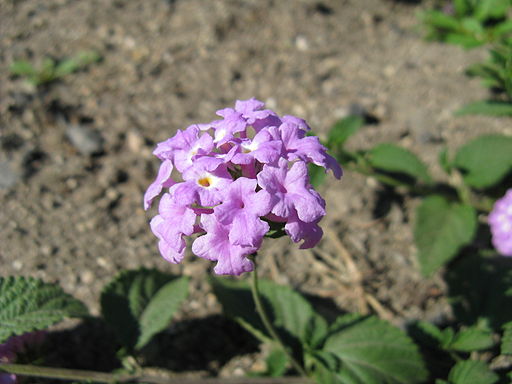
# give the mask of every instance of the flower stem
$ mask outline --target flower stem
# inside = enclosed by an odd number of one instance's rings
[[[251,259],[254,264],[254,271],[252,272],[251,287],[252,296],[255,303],[256,310],[260,317],[266,330],[287,356],[289,360],[294,368],[300,375],[304,377],[308,377],[307,373],[300,363],[294,358],[293,354],[289,351],[273,326],[264,308],[259,290],[258,283],[257,266],[255,254]]]
[[[60,368],[33,366],[35,365],[9,364],[0,363],[0,373],[5,372],[13,373],[20,376],[36,377],[70,381],[82,381],[113,384],[141,382],[155,384],[313,384],[310,380],[299,377],[273,378],[251,378],[247,377],[237,378],[203,378],[183,377],[179,375],[173,376],[153,376],[141,374],[114,374],[101,372]]]

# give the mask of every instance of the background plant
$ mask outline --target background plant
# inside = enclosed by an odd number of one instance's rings
[[[101,60],[101,56],[96,51],[82,51],[74,56],[60,60],[56,60],[46,56],[42,61],[39,66],[27,60],[17,60],[12,63],[10,67],[10,71],[11,75],[23,77],[31,84],[38,87],[52,83],[91,64]]]
[[[489,50],[489,58],[486,62],[474,64],[468,68],[466,72],[469,76],[478,77],[482,80],[482,84],[489,88],[493,97],[489,100],[475,102],[465,106],[457,112],[458,115],[473,114],[479,114],[497,116],[512,116],[512,38],[497,45]]]
[[[470,48],[491,42],[495,42],[505,39],[510,39],[512,31],[512,20],[510,20],[509,15],[511,4],[510,0],[455,0],[453,1],[443,2],[439,9],[433,9],[424,11],[419,15],[424,28],[426,38],[430,40],[434,40],[463,46],[465,48]]]

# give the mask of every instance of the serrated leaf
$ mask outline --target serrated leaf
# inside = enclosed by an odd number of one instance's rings
[[[288,287],[275,284],[269,281],[261,280],[258,285],[263,300],[263,304],[274,326],[280,334],[287,342],[296,347],[301,343],[307,343],[308,339],[317,340],[316,337],[311,338],[311,334],[316,332],[311,330],[311,325],[317,315],[313,310],[310,304],[299,294]],[[233,318],[262,341],[269,341],[270,337],[255,311],[255,307],[249,285],[243,281],[238,281],[222,278],[213,278],[212,283],[213,290],[221,304],[226,315]]]
[[[112,328],[121,344],[130,350],[140,349],[146,345],[154,335],[165,329],[169,324],[175,312],[188,294],[188,277],[177,277],[154,270],[140,269],[136,270],[124,271],[105,287],[101,296],[101,306],[102,314],[106,321]]]
[[[494,345],[493,334],[489,329],[484,329],[474,326],[460,330],[449,343],[445,344],[444,348],[448,350],[452,350],[464,352],[470,352],[488,349]]]
[[[496,101],[478,101],[469,104],[463,107],[456,112],[454,116],[473,115],[503,116],[512,116],[512,103]]]
[[[499,376],[488,368],[488,367],[483,361],[469,360],[465,360],[457,363],[452,369],[449,374],[449,381],[453,384],[494,384],[499,380]]]
[[[512,171],[512,137],[494,134],[481,136],[471,141],[459,149],[454,160],[454,165],[462,171],[465,183],[476,188],[483,188],[490,187],[500,182],[508,173]]]
[[[416,346],[402,331],[386,322],[375,317],[361,317],[357,319],[351,316],[350,321],[329,336],[325,343],[324,350],[332,353],[342,362],[338,374],[344,384],[364,384],[397,383],[408,384],[424,382],[428,375],[421,357]]]
[[[20,335],[31,331],[42,330],[69,317],[78,317],[87,316],[88,312],[83,303],[64,292],[58,285],[46,283],[38,279],[21,277],[0,277],[0,343],[14,335]]]
[[[328,135],[327,142],[327,147],[331,149],[342,146],[348,138],[354,134],[362,127],[364,123],[364,119],[359,116],[352,115],[344,118],[338,121],[331,129]]]
[[[425,165],[416,155],[402,147],[389,143],[384,143],[375,147],[368,152],[370,164],[374,167],[386,171],[404,174],[427,183],[431,181],[431,178]]]
[[[461,248],[468,244],[472,241],[476,231],[477,225],[476,213],[473,207],[462,204],[449,202],[441,196],[428,196],[417,209],[414,233],[415,242],[418,249],[418,258],[423,274],[429,276],[444,264],[453,259]]]
[[[503,326],[504,331],[503,336],[501,342],[501,353],[504,354],[508,355],[512,355],[512,321],[507,323]]]

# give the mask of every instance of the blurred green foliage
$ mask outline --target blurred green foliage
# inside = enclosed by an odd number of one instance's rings
[[[486,62],[474,64],[468,68],[466,72],[468,76],[477,77],[481,78],[484,86],[489,87],[492,92],[493,98],[489,100],[474,102],[464,107],[457,112],[458,115],[473,114],[477,114],[497,116],[512,116],[512,39],[503,42],[490,49],[489,54],[489,58]]]
[[[434,9],[421,12],[419,16],[425,31],[425,35],[428,40],[440,41],[463,46],[465,48],[471,48],[491,42],[496,42],[508,39],[512,39],[512,20],[510,16],[512,5],[511,0],[454,0],[446,3],[439,9]]]
[[[82,51],[72,57],[61,60],[55,60],[49,57],[44,58],[39,66],[36,65],[26,60],[17,60],[12,63],[10,67],[10,71],[11,75],[23,77],[31,84],[37,87],[49,84],[58,80],[67,75],[75,72],[91,64],[101,60],[101,55],[95,51]]]

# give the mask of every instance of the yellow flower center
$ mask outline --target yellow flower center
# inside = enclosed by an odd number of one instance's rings
[[[211,185],[211,181],[209,177],[203,177],[198,180],[198,184],[204,187],[209,187]]]

